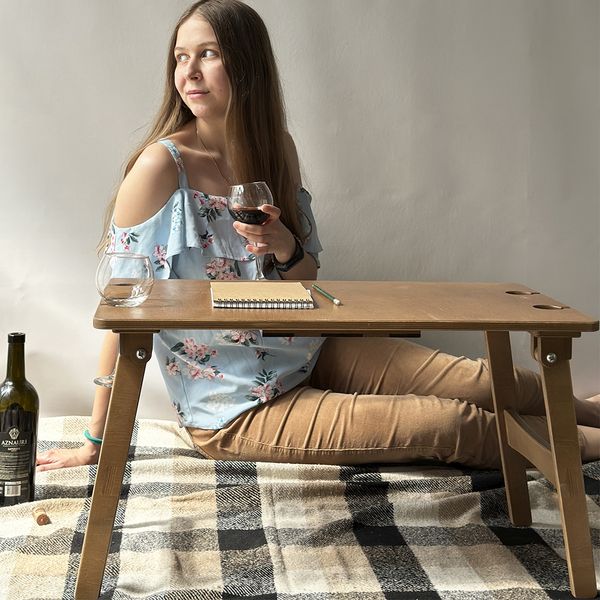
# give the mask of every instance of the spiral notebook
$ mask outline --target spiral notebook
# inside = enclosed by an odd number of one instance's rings
[[[263,309],[313,309],[314,305],[310,291],[299,282],[273,281],[255,281],[221,282],[211,281],[210,285],[213,308],[240,308]]]

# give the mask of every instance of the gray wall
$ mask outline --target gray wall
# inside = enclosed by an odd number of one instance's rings
[[[307,187],[311,189],[323,245],[321,278],[492,281],[522,282],[596,317],[600,314],[599,181],[600,3],[589,0],[253,0],[270,29],[280,64],[289,113],[289,127],[297,142]],[[187,3],[181,0],[20,0],[0,0],[0,196],[2,220],[0,246],[0,334],[22,329],[28,333],[28,376],[40,392],[43,414],[89,414],[96,357],[101,335],[90,322],[98,300],[93,281],[97,259],[94,251],[106,202],[118,183],[123,162],[155,113],[162,87],[165,54],[171,27]],[[586,334],[574,344],[573,378],[577,394],[600,392],[600,335]],[[155,364],[142,392],[141,417],[172,417]],[[473,357],[485,351],[479,334],[426,334],[422,341]],[[527,335],[513,337],[520,363],[530,365]],[[0,338],[0,365],[5,361],[6,347]]]

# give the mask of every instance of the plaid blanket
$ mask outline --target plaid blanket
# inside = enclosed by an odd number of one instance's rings
[[[198,458],[184,432],[171,422],[142,420],[137,421],[100,598],[122,600],[135,598],[172,600],[244,598],[328,600],[374,599],[447,600],[570,598],[556,497],[549,483],[535,471],[528,472],[534,523],[532,528],[514,528],[508,519],[501,473],[469,471],[437,466],[345,467],[211,461]],[[72,599],[96,467],[81,467],[39,474],[35,503],[0,509],[0,598],[8,600]],[[87,420],[77,417],[40,419],[40,448],[78,445]],[[600,461],[584,466],[594,547],[600,553],[600,465]],[[44,505],[52,523],[41,527],[32,519],[32,507]]]

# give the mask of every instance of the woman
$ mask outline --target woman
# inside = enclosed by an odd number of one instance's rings
[[[320,246],[308,192],[302,188],[295,147],[286,129],[278,75],[266,27],[254,10],[237,0],[203,0],[193,5],[179,20],[171,40],[164,102],[150,134],[129,162],[114,204],[109,209],[110,249],[150,254],[158,278],[254,279],[256,256],[267,256],[270,278],[316,279]],[[173,405],[199,452],[207,458],[344,464],[432,459],[486,468],[499,466],[499,456],[486,361],[452,357],[402,340],[329,339],[321,349],[322,338],[262,338],[260,331],[170,331],[155,335],[155,349]],[[108,389],[98,388],[85,443],[77,450],[51,450],[38,455],[39,470],[94,463],[97,459],[108,406]],[[234,222],[226,209],[226,195],[232,182],[265,180],[273,191],[275,205],[261,207],[270,217],[262,226]],[[599,397],[576,402],[583,459],[600,457],[600,420]],[[546,430],[540,381],[535,373],[516,371],[520,410],[543,435]],[[102,348],[99,369],[103,375],[112,371],[116,357],[116,335],[109,333]]]

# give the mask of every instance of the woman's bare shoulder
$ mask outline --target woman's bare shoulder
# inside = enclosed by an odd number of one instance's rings
[[[166,203],[178,187],[178,179],[177,168],[172,156],[164,145],[159,143],[155,143],[146,147],[142,152],[120,186],[117,196],[114,214],[114,223],[120,227],[130,227],[143,222],[158,212]]]

